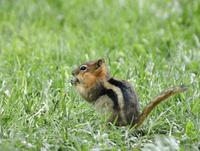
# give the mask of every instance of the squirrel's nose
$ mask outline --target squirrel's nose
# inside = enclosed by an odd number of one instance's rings
[[[76,75],[76,73],[74,69],[71,74],[74,76]]]
[[[74,85],[75,83],[75,79],[73,77],[70,81],[71,85]]]
[[[75,85],[80,82],[79,81],[77,78],[73,77],[70,81],[71,85]]]

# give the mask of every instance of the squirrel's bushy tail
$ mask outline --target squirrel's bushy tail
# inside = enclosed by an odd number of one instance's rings
[[[170,97],[171,96],[176,94],[179,93],[186,91],[188,89],[184,86],[180,86],[176,87],[170,88],[162,92],[161,93],[161,94],[156,97],[151,101],[150,102],[143,110],[144,111],[140,114],[138,119],[135,125],[133,126],[136,128],[138,128],[144,121],[153,109],[159,104],[163,101]]]

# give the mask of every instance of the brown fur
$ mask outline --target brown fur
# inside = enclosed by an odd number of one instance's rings
[[[87,62],[83,64],[74,70],[73,70],[72,74],[74,77],[71,82],[82,97],[87,101],[93,104],[97,110],[102,110],[103,113],[109,113],[108,121],[116,124],[117,125],[125,125],[130,124],[136,127],[140,126],[150,113],[157,105],[169,97],[175,94],[185,91],[185,87],[177,87],[168,89],[162,93],[157,97],[150,102],[143,110],[142,114],[139,114],[139,102],[135,91],[129,83],[125,81],[118,80],[111,78],[108,70],[104,60],[102,59],[98,59],[100,60]]]

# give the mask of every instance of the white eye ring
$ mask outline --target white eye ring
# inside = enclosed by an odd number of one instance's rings
[[[85,71],[87,68],[87,66],[86,65],[82,65],[81,67],[80,65],[80,69],[81,71]]]

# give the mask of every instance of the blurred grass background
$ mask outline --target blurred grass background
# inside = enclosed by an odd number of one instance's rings
[[[138,150],[147,144],[152,142],[155,136],[162,134],[167,137],[174,137],[178,142],[180,150],[197,150],[200,139],[200,91],[200,0],[133,0],[58,0],[0,0],[0,150],[60,150],[134,150]],[[187,93],[176,96],[159,106],[151,115],[142,128],[146,135],[137,137],[128,127],[119,128],[114,126],[107,127],[104,119],[97,114],[94,109],[75,93],[69,82],[71,71],[75,65],[85,61],[97,59],[104,57],[106,60],[114,77],[131,81],[136,89],[140,99],[141,109],[145,106],[150,99],[167,87],[183,84],[188,85],[189,89]]]

